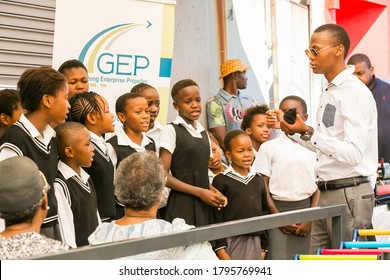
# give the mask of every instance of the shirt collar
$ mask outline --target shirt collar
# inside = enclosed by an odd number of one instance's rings
[[[161,131],[162,129],[162,125],[157,121],[155,121],[154,124],[153,128],[147,131],[146,134],[150,134],[157,131]]]
[[[100,137],[91,131],[88,132],[90,132],[91,140],[100,144],[105,144],[105,141],[103,137],[101,135]]]
[[[244,176],[239,173],[235,171],[231,165],[229,165],[229,167],[224,171],[223,172],[224,176],[225,175],[229,173],[231,173],[245,180],[246,179],[254,175],[256,175],[256,172],[254,168],[250,167],[249,173],[245,176]]]
[[[353,75],[354,69],[355,71],[355,66],[353,65],[348,65],[345,69],[336,76],[329,84],[329,85],[331,84],[337,86],[339,86],[352,75]]]
[[[133,148],[141,148],[146,146],[150,143],[152,142],[146,135],[146,133],[142,132],[142,139],[141,146],[140,146],[132,141],[127,135],[124,130],[123,127],[123,126],[118,129],[116,134],[117,136],[118,141],[118,145],[127,146],[129,146]]]
[[[91,142],[93,142],[99,149],[105,153],[107,153],[107,150],[106,143],[105,139],[101,136],[100,137],[94,133],[90,131],[89,130],[91,138]]]
[[[178,116],[177,116],[173,122],[173,123],[177,125],[180,124],[187,128],[187,129],[192,130],[196,132],[200,133],[205,130],[203,126],[202,126],[200,122],[196,121],[195,122],[196,129],[191,125],[185,122],[185,121],[182,117]]]
[[[33,138],[42,138],[42,136],[36,128],[24,114],[22,114],[20,118],[19,122],[23,124],[23,125]],[[50,141],[53,136],[54,138],[56,134],[53,128],[48,124],[47,124],[44,129],[43,132],[43,138],[45,141],[46,143],[46,140],[50,142]]]
[[[59,159],[58,165],[58,169],[64,177],[67,180],[72,177],[75,176],[81,179],[81,181],[85,184],[87,184],[87,182],[90,176],[80,167],[80,176],[71,168],[66,164],[60,160]]]
[[[240,91],[238,91],[237,95],[233,95],[229,93],[223,89],[221,88],[219,92],[218,92],[219,94],[224,100],[229,101],[231,99],[237,98],[242,96],[240,96]]]

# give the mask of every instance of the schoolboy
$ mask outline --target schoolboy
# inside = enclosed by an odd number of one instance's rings
[[[91,177],[81,167],[91,167],[94,154],[94,149],[91,143],[91,137],[89,132],[83,124],[75,122],[67,122],[57,126],[55,130],[57,134],[59,145],[59,152],[60,160],[58,163],[58,170],[57,177],[54,184],[55,191],[58,202],[59,221],[64,243],[74,248],[80,246],[88,245],[88,237],[96,228],[100,221],[97,208],[97,198]]]
[[[303,147],[290,139],[283,132],[279,137],[263,143],[253,164],[253,168],[258,172],[261,173],[269,191],[268,196],[268,205],[271,214],[313,207],[317,205],[319,193],[315,181],[314,167],[316,161],[316,157],[315,153]],[[295,254],[309,254],[310,250],[310,244],[311,222],[305,222],[300,224],[293,224],[269,230],[269,248],[268,259],[285,260],[290,260],[294,258]],[[290,109],[295,109],[305,122],[308,118],[306,102],[300,96],[287,96],[281,102],[279,108],[284,112]]]
[[[63,75],[51,67],[43,66],[26,70],[21,76],[17,85],[21,98],[22,106],[27,112],[21,115],[20,120],[9,128],[1,141],[0,150],[0,161],[15,156],[26,156],[32,159],[38,166],[45,176],[49,185],[53,186],[54,181],[57,171],[58,154],[57,147],[57,141],[54,130],[50,127],[49,123],[61,123],[65,121],[68,111],[70,107],[68,101],[68,85]],[[54,193],[54,188],[48,191],[49,206],[50,208],[41,228],[41,233],[53,239],[61,240],[58,224],[57,203]]]

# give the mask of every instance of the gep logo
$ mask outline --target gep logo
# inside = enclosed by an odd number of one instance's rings
[[[146,24],[125,23],[109,27],[101,31],[91,38],[83,48],[79,56],[79,60],[86,66],[89,74],[91,83],[101,84],[105,87],[105,83],[136,83],[148,81],[138,77],[150,66],[150,59],[143,53],[129,53],[128,46],[132,46],[132,42],[128,40],[119,40],[125,37],[129,37],[129,35],[123,36],[127,33],[136,29],[147,29],[152,25],[148,20]],[[136,41],[142,40],[142,38],[132,38]],[[127,48],[124,52],[124,46]]]

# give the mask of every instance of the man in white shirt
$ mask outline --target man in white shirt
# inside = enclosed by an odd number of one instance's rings
[[[310,48],[306,50],[306,54],[310,60],[310,66],[315,74],[323,74],[329,84],[321,95],[317,115],[315,128],[306,125],[297,113],[295,124],[289,124],[283,118],[283,111],[274,110],[267,113],[270,124],[280,121],[281,128],[295,140],[305,147],[316,152],[317,157],[316,166],[316,173],[317,185],[320,191],[318,206],[326,206],[340,204],[346,204],[346,213],[343,227],[344,231],[343,240],[351,240],[354,228],[364,229],[371,225],[372,213],[375,201],[372,186],[372,182],[376,176],[378,150],[377,141],[377,112],[375,102],[369,89],[353,75],[354,66],[345,66],[345,58],[348,52],[350,44],[349,36],[341,26],[334,24],[325,24],[316,29],[310,40]],[[313,254],[317,248],[331,247],[331,222],[329,218],[323,220],[313,221],[311,248]]]

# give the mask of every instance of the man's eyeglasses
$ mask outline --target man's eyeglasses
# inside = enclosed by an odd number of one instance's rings
[[[323,48],[319,50],[317,50],[313,48],[306,49],[305,52],[308,57],[310,57],[310,55],[314,57],[317,57],[320,52],[333,46],[336,46],[334,45],[330,45],[328,46]]]

